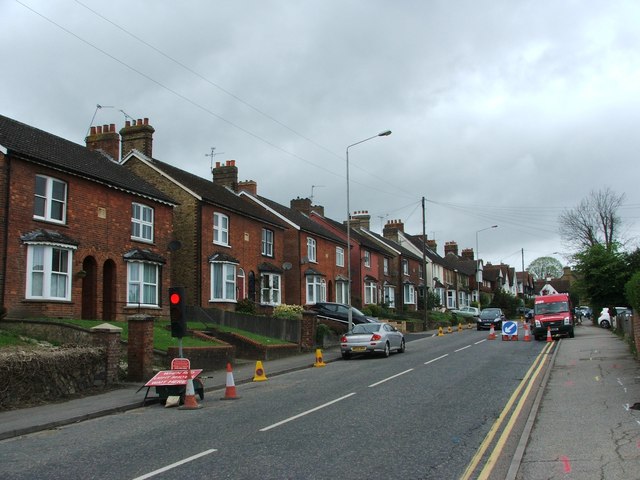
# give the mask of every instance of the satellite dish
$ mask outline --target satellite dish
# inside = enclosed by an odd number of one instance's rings
[[[290,270],[292,268],[292,264],[289,262],[284,262],[282,265],[282,269],[286,271]]]
[[[179,250],[181,247],[181,242],[177,240],[172,240],[168,245],[168,250],[173,252]]]

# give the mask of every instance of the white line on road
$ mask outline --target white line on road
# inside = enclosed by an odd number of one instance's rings
[[[412,368],[405,371],[404,371],[392,376],[370,385],[367,387],[371,388],[379,385],[387,381],[407,373],[412,371],[414,369]]]
[[[299,418],[314,412],[331,405],[354,395],[356,394],[354,392],[319,406],[284,420],[261,429],[258,431],[264,432]]]
[[[486,341],[488,339],[483,339],[477,342],[475,342],[475,345],[477,345]]]
[[[453,351],[455,352],[453,353],[459,352],[466,349],[471,347],[471,345],[467,345],[467,346],[461,348]]]
[[[441,356],[426,362],[423,364],[426,365],[432,363],[448,356],[450,354],[445,354]]]
[[[181,465],[189,462],[199,458],[217,451],[216,449],[210,449],[205,451],[182,460],[169,465],[162,468],[138,477],[137,477],[132,480],[143,480],[152,477]]]

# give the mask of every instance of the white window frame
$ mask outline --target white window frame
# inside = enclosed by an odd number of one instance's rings
[[[235,263],[225,262],[214,262],[210,262],[210,282],[211,286],[210,291],[210,302],[237,302],[236,273],[237,266]],[[220,269],[219,278],[216,278],[217,270]]]
[[[262,230],[262,234],[261,253],[263,256],[272,257],[274,256],[274,231],[264,228]]]
[[[371,255],[369,251],[368,250],[364,250],[363,255],[364,259],[363,262],[365,267],[370,268],[371,264]]]
[[[344,267],[345,266],[344,259],[344,249],[341,247],[336,247],[336,266],[340,267]]]
[[[146,205],[134,202],[132,204],[132,215],[131,219],[132,225],[131,239],[151,243],[154,241],[154,209]]]
[[[219,212],[214,212],[213,217],[213,243],[218,245],[229,246],[229,217],[226,215]]]
[[[127,264],[127,307],[136,307],[140,306],[149,307],[159,307],[159,282],[160,276],[159,265],[155,263],[138,261],[129,261]]]
[[[409,275],[409,261],[406,259],[402,259],[402,267],[403,275]]]
[[[403,303],[408,305],[412,305],[415,304],[415,289],[413,284],[410,284],[406,283],[403,287],[403,296],[404,300]]]
[[[383,260],[383,271],[384,275],[389,275],[389,259],[386,257],[384,257]]]
[[[326,284],[325,280],[322,276],[318,275],[306,275],[306,304],[314,304],[318,302],[324,302],[326,299]]]
[[[315,239],[311,237],[307,237],[307,256],[309,260],[309,262],[317,263],[317,243]]]
[[[336,302],[339,303],[344,303],[342,304],[348,303],[349,299],[348,294],[349,294],[348,289],[348,282],[339,280],[335,282],[336,294]]]
[[[282,276],[277,273],[265,272],[260,274],[260,303],[263,305],[271,305],[273,306],[281,304],[282,282]]]
[[[447,290],[446,294],[446,298],[447,302],[446,304],[448,309],[456,308],[456,299],[455,290]]]
[[[57,245],[29,244],[27,251],[27,274],[25,298],[29,299],[71,301],[72,278],[73,252],[74,248],[67,245]],[[62,259],[59,254],[67,257]],[[57,259],[59,264],[55,265]],[[59,293],[62,288],[62,294]]]
[[[61,180],[51,177],[43,175],[36,175],[36,185],[34,185],[34,207],[33,218],[36,219],[54,223],[62,224],[66,224],[68,184]],[[64,187],[63,198],[54,198],[54,185],[60,185]],[[44,194],[37,194],[36,189],[38,179],[43,179],[45,182],[45,190]],[[44,211],[42,215],[36,214],[36,205],[39,201],[43,202],[42,208]],[[53,213],[54,207],[60,205],[60,212],[61,218],[54,217]]]
[[[395,308],[395,286],[391,285],[385,285],[383,289],[384,295],[384,303],[386,303],[389,307],[390,308]]]
[[[365,281],[364,288],[364,304],[377,304],[377,283],[370,281]]]

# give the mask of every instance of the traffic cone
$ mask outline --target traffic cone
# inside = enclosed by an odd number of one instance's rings
[[[490,327],[490,332],[488,338],[488,340],[495,340],[496,338],[495,332],[493,324]]]
[[[452,328],[450,324],[447,329],[447,333],[452,333]]]
[[[324,363],[321,349],[316,349],[316,351],[315,356],[316,360],[314,364],[314,367],[322,367],[326,366],[326,363]]]
[[[227,363],[226,385],[225,392],[225,396],[220,400],[234,400],[239,398],[236,394],[236,389],[232,371],[232,367],[230,363]]]
[[[458,332],[462,332],[463,330],[462,323],[459,323],[458,326]]]
[[[444,336],[443,329],[443,328],[441,325],[438,330],[438,336]]]
[[[191,371],[189,368],[188,373],[188,377],[186,387],[184,403],[179,409],[184,410],[193,410],[198,409],[203,407],[198,404],[195,395],[195,391]]]
[[[526,342],[530,342],[531,340],[530,332],[530,328],[528,323],[525,323],[524,326],[524,341]]]
[[[552,340],[551,330],[549,326],[547,330],[547,334],[546,341],[548,342],[552,342],[553,338]]]
[[[255,374],[253,380],[254,382],[259,381],[266,381],[267,379],[261,360],[256,362]]]

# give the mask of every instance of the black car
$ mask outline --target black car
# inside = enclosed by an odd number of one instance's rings
[[[327,302],[318,302],[307,307],[310,310],[315,311],[317,315],[327,317],[341,322],[348,323],[348,318],[349,306],[346,304]],[[356,307],[351,307],[352,311],[352,324],[373,323],[378,323],[377,319],[373,317],[367,316],[360,311]]]
[[[491,325],[493,325],[496,332],[502,329],[502,323],[505,319],[505,316],[500,308],[484,308],[481,312],[479,317],[477,321],[477,330],[480,330],[484,328],[490,329]]]

